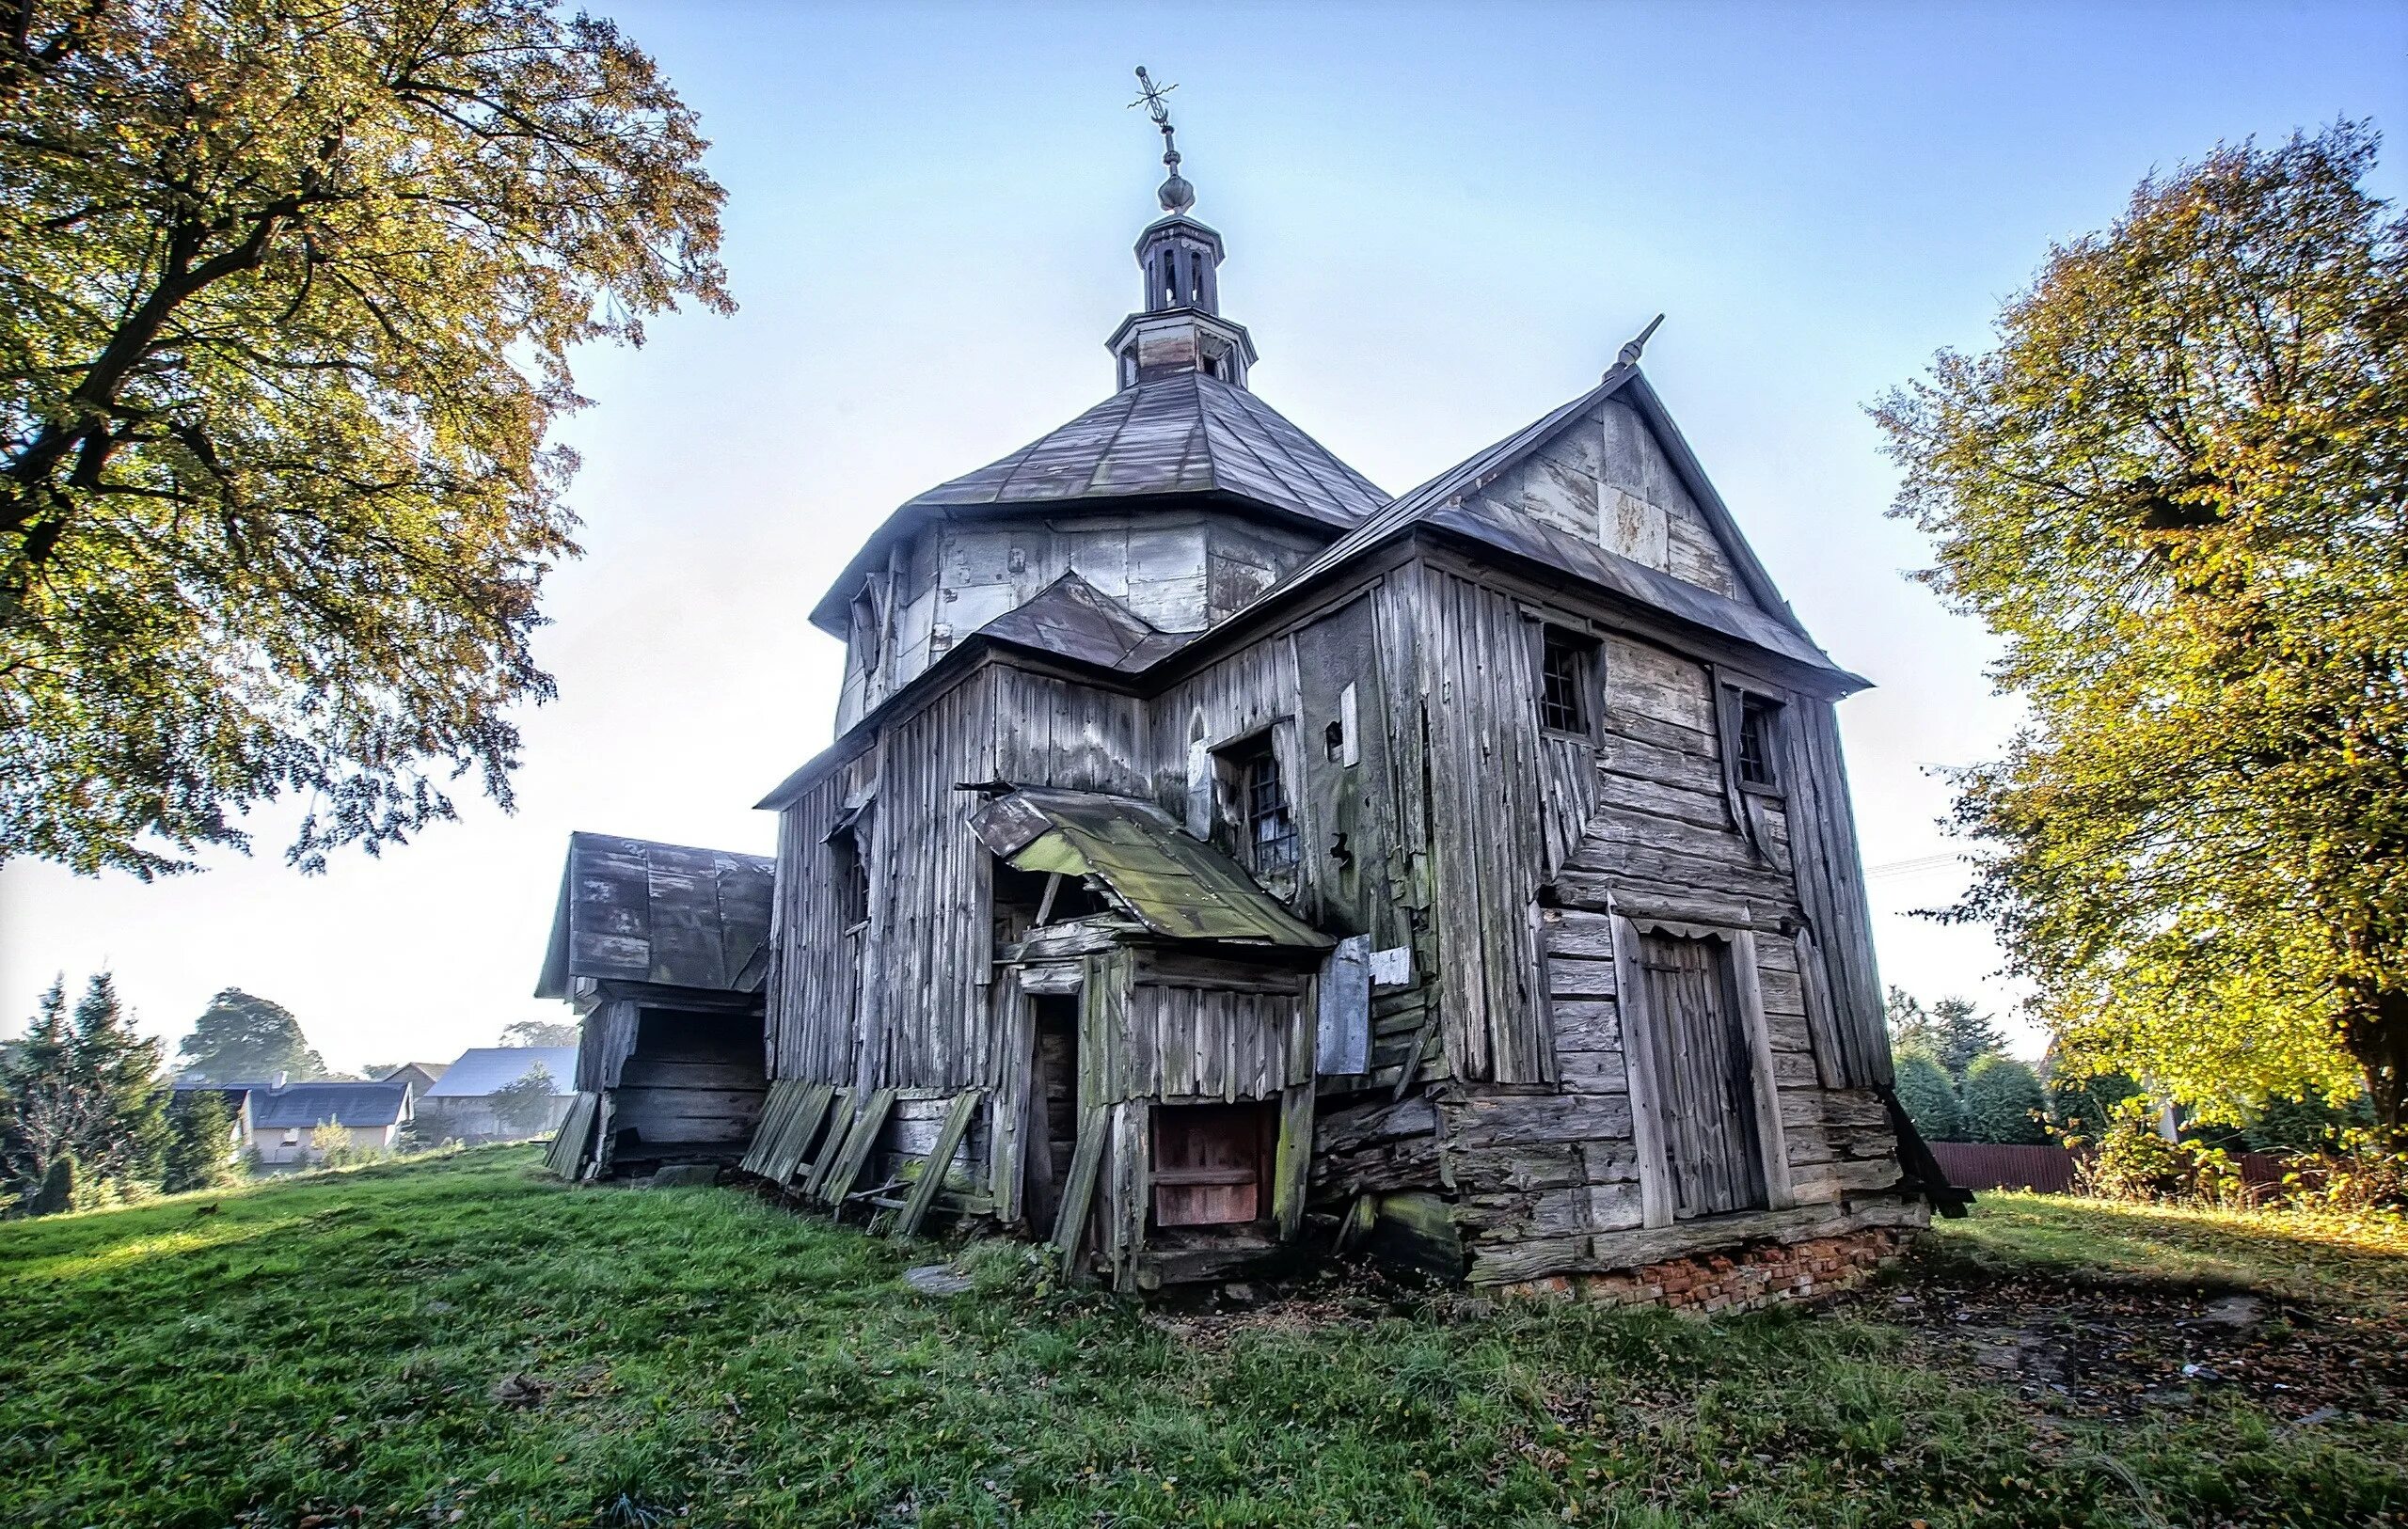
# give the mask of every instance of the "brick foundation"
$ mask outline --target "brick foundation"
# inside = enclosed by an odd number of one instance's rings
[[[1587,1300],[1614,1306],[1655,1305],[1700,1313],[1750,1310],[1785,1300],[1802,1300],[1860,1286],[1880,1269],[1896,1261],[1912,1239],[1912,1230],[1878,1227],[1794,1243],[1763,1242],[1678,1258],[1611,1273],[1556,1275],[1502,1285],[1501,1294]]]

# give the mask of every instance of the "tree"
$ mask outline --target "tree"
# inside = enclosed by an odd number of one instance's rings
[[[519,1020],[505,1026],[500,1034],[500,1044],[505,1047],[572,1047],[580,1044],[580,1027],[575,1022]]]
[[[237,1146],[233,1140],[234,1122],[222,1095],[214,1089],[187,1090],[171,1111],[172,1133],[166,1152],[163,1188],[169,1194],[219,1187],[234,1179]]]
[[[2011,1144],[2045,1144],[2046,1101],[2038,1077],[2030,1066],[2010,1057],[1995,1054],[1980,1057],[1968,1070],[1961,1095],[1966,1138],[1977,1142]]]
[[[1904,1048],[1894,1055],[1895,1089],[1899,1102],[1919,1133],[1926,1142],[1954,1142],[1965,1139],[1963,1113],[1955,1089],[1944,1068],[1927,1050]]]
[[[75,1159],[74,1177],[85,1191],[150,1190],[160,1182],[168,1133],[166,1115],[168,1092],[160,1080],[161,1043],[136,1035],[119,1002],[111,975],[93,975],[71,1015],[65,1004],[63,978],[54,983],[0,1082],[0,1158],[19,1195],[33,1193],[62,1158]]]
[[[1967,1071],[1977,1058],[2003,1051],[2004,1042],[1991,1019],[1960,996],[1939,999],[1928,1010],[1899,988],[1892,986],[1887,1002],[1894,1048],[1925,1051],[1947,1072],[1954,1087],[1961,1085]]]
[[[0,33],[0,724],[11,763],[0,779],[0,852],[149,875],[191,869],[198,845],[247,846],[239,813],[289,793],[311,803],[287,858],[308,871],[344,843],[377,851],[455,812],[443,782],[467,775],[506,809],[521,743],[510,709],[553,693],[530,647],[544,575],[577,550],[562,491],[577,463],[546,436],[577,396],[569,354],[597,338],[642,343],[643,319],[689,299],[730,310],[717,252],[721,189],[703,172],[696,119],[648,58],[604,19],[558,13],[548,0],[165,0],[138,7],[22,0]]]
[[[37,1216],[64,1213],[74,1208],[78,1187],[75,1159],[70,1152],[61,1154],[50,1161],[30,1202],[30,1213]]]
[[[322,1057],[309,1045],[296,1018],[280,1004],[230,986],[216,993],[178,1048],[187,1069],[213,1081],[264,1080],[282,1071],[295,1080],[325,1078],[327,1068]]]
[[[322,1121],[312,1127],[309,1140],[309,1156],[319,1166],[339,1167],[348,1164],[353,1156],[350,1131],[338,1121]]]
[[[2052,1132],[2070,1145],[2098,1144],[2110,1125],[2117,1106],[2141,1093],[2131,1079],[2121,1073],[2069,1070],[2056,1065],[2053,1057],[2047,1064],[2045,1080]]]
[[[1960,773],[1954,826],[1987,846],[1958,917],[1992,922],[2015,969],[2033,981],[2062,1066],[2126,1072],[2210,1118],[2237,1119],[2266,1096],[2369,1093],[2383,1121],[2398,1124],[2408,1097],[2408,227],[2363,188],[2379,146],[2370,127],[2349,123],[2273,148],[2230,147],[2141,186],[2111,229],[2053,249],[2034,286],[2006,306],[1986,355],[1940,354],[1928,374],[1873,409],[1904,478],[1893,511],[1935,538],[1937,565],[1923,575],[1953,607],[1979,616],[2004,642],[1994,680],[2027,701],[2031,721],[1999,761]]]
[[[556,1090],[556,1081],[544,1064],[536,1064],[518,1079],[495,1090],[490,1096],[497,1120],[506,1128],[523,1136],[547,1127]]]

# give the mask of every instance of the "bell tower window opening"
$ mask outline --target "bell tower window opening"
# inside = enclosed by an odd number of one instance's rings
[[[851,601],[850,615],[853,647],[857,670],[864,674],[873,673],[879,669],[882,656],[882,635],[879,606],[874,588],[866,583]]]
[[[867,862],[856,831],[848,828],[828,839],[830,857],[830,882],[840,928],[849,932],[866,924],[870,916],[870,892]]]

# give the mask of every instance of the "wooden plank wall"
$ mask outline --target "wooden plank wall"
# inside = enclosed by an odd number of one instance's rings
[[[824,842],[849,800],[863,793],[874,778],[875,753],[870,751],[830,772],[781,812],[773,928],[774,956],[768,1011],[768,1047],[770,1077],[849,1085],[855,1071],[857,1038],[850,1016],[852,970],[839,913],[829,889],[830,859]]]
[[[856,1085],[954,1090],[983,1083],[991,1048],[986,990],[990,963],[988,898],[989,856],[967,825],[980,799],[957,786],[994,779],[997,732],[993,669],[980,671],[888,728],[881,748],[873,843],[872,922]]]
[[[1424,634],[1420,687],[1426,715],[1434,905],[1448,1057],[1457,1077],[1519,1083],[1555,1081],[1555,1052],[1539,987],[1532,923],[1538,891],[1577,839],[1593,799],[1594,770],[1584,767],[1585,744],[1546,739],[1538,724],[1535,625],[1512,596],[1425,563],[1417,589]]]
[[[608,1000],[595,1005],[581,1020],[576,1083],[578,1092],[598,1093],[617,1086],[621,1070],[636,1041],[641,1006],[632,1000]]]

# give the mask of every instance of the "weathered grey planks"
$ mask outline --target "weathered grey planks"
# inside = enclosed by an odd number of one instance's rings
[[[895,1221],[892,1234],[899,1238],[913,1236],[937,1198],[954,1157],[986,1092],[970,1088],[954,1096],[935,1142],[925,1158],[923,1168]]]

